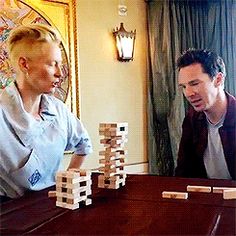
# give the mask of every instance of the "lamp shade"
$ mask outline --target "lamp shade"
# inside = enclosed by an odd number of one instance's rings
[[[133,60],[134,50],[134,46],[136,34],[136,30],[129,32],[127,32],[124,28],[123,22],[122,24],[121,22],[119,30],[117,27],[113,32],[113,34],[115,38],[116,42],[117,52],[118,56],[118,60],[123,61],[128,61]]]

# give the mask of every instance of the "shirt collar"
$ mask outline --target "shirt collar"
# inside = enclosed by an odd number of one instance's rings
[[[45,121],[50,121],[55,120],[56,109],[53,105],[53,103],[49,101],[51,95],[42,95],[41,104],[41,110],[44,120],[44,121],[38,121],[31,116],[30,114],[25,111],[21,97],[15,83],[11,83],[10,85],[5,88],[1,94],[0,99],[1,105],[3,108],[4,114],[8,122],[24,145],[27,146],[31,144],[33,139],[42,133],[48,122]]]

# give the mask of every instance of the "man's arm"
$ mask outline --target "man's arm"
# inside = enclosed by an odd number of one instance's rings
[[[67,169],[68,170],[72,168],[74,168],[79,169],[84,161],[86,157],[86,155],[82,155],[76,154],[74,153],[71,158],[70,164],[69,165]]]
[[[191,142],[192,138],[191,125],[189,120],[188,117],[185,117],[182,127],[182,135],[179,147],[177,163],[177,166],[175,170],[175,176],[184,177],[188,177],[189,169],[192,164],[188,162],[191,162],[191,158],[192,152],[191,154],[192,144]]]

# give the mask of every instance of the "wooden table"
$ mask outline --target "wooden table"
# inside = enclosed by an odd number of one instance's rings
[[[189,179],[170,177],[164,177],[149,175],[128,175],[126,181],[126,185],[117,190],[103,189],[97,189],[97,174],[93,174],[92,195],[92,205],[84,206],[74,211],[57,207],[55,205],[56,198],[48,198],[47,194],[49,190],[53,190],[55,187],[36,192],[30,192],[20,199],[12,200],[1,205],[0,235],[38,235],[42,234],[47,235],[71,235],[73,234],[82,235],[165,235],[169,234],[176,235],[236,235],[236,200],[224,200],[222,194],[208,193],[189,193],[189,197],[187,200],[167,199],[163,199],[161,195],[162,191],[186,191],[186,185],[198,185],[224,187],[236,187],[236,181],[218,180]]]

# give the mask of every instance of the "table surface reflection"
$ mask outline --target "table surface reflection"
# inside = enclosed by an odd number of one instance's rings
[[[54,190],[55,186],[38,192],[30,192],[20,199],[12,200],[1,205],[0,235],[19,235],[23,234],[32,235],[38,235],[42,234],[47,235],[70,235],[74,234],[87,235],[165,235],[169,234],[176,235],[236,235],[236,200],[224,200],[222,194],[210,193],[189,193],[189,197],[187,200],[167,199],[163,199],[161,195],[162,191],[186,191],[186,185],[199,185],[215,187],[236,187],[236,181],[220,180],[190,179],[171,177],[165,177],[150,175],[128,175],[126,181],[126,185],[117,190],[109,189],[102,189],[97,187],[97,180],[98,174],[94,173],[92,176],[92,205],[82,207],[74,211],[54,206],[56,198],[48,198],[47,194],[49,190]]]

